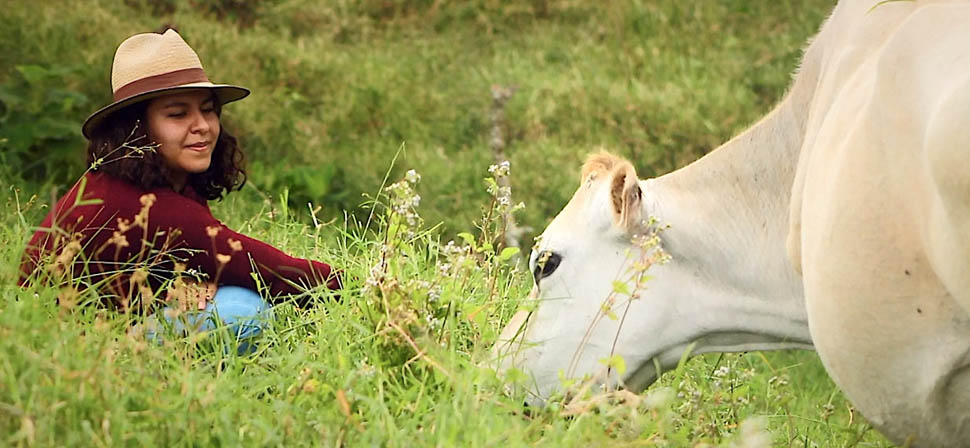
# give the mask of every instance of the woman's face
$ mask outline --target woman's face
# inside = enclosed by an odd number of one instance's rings
[[[159,145],[157,150],[173,173],[173,181],[180,189],[189,174],[204,172],[209,168],[213,151],[220,132],[220,125],[213,93],[207,89],[181,91],[153,99],[147,104],[146,115],[150,139]]]

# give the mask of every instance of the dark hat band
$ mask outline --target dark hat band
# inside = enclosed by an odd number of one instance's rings
[[[113,94],[113,98],[115,102],[146,92],[200,82],[209,83],[209,80],[201,68],[188,68],[143,78],[131,82],[117,89]]]

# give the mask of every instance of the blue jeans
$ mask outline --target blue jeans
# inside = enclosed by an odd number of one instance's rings
[[[161,314],[177,334],[185,334],[186,327],[199,331],[209,331],[225,325],[239,343],[237,350],[240,354],[248,353],[254,350],[256,346],[251,342],[254,338],[262,333],[269,323],[270,315],[270,305],[256,292],[247,288],[236,286],[224,285],[218,287],[213,298],[202,311],[187,312],[174,319],[166,315],[167,307],[155,315]],[[146,333],[146,339],[160,342],[162,338],[150,328]]]

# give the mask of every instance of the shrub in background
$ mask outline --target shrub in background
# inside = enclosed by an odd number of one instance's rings
[[[67,89],[64,82],[65,76],[77,71],[70,67],[55,67],[51,68],[35,65],[16,65],[13,81],[0,85],[0,163],[16,166],[22,175],[32,178],[64,179],[76,174],[76,169],[83,160],[83,153],[78,150],[78,142],[82,137],[77,117],[92,106],[85,94]]]

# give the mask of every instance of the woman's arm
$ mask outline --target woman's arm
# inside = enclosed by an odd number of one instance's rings
[[[270,245],[232,230],[213,217],[208,207],[174,192],[160,192],[156,203],[150,213],[148,221],[154,232],[176,229],[171,237],[171,247],[176,250],[189,249],[185,263],[187,269],[196,269],[210,275],[209,280],[221,284],[237,285],[257,290],[257,276],[260,284],[268,288],[271,295],[298,294],[313,286],[324,285],[331,289],[342,288],[339,277],[328,264],[290,256]]]

